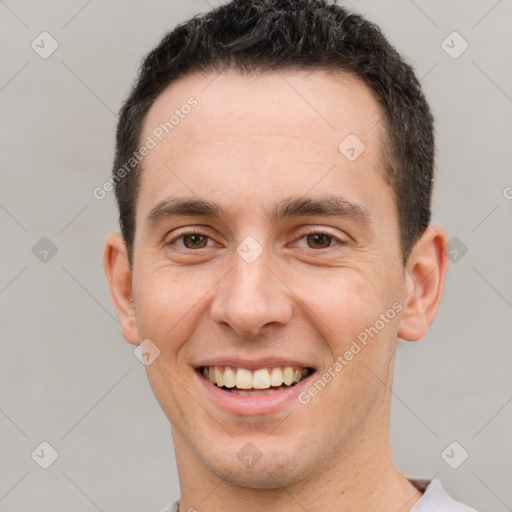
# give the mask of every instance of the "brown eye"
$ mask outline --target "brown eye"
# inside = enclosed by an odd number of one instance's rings
[[[202,248],[206,246],[208,241],[208,237],[204,235],[198,234],[190,234],[182,236],[184,246],[189,249],[193,249]]]
[[[323,233],[316,233],[307,235],[307,243],[310,248],[319,249],[327,248],[331,245],[333,237]]]

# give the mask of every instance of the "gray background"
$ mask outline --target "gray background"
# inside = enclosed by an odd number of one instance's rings
[[[0,362],[0,511],[157,511],[179,494],[169,427],[148,386],[143,365],[133,356],[133,347],[123,340],[108,297],[101,261],[104,236],[117,228],[113,194],[101,201],[94,199],[92,189],[107,180],[112,162],[116,113],[130,86],[140,59],[174,24],[210,7],[205,0],[155,1],[29,1],[0,0],[0,45],[3,57],[0,72],[0,157],[2,178],[0,192],[0,320],[2,343]],[[512,187],[512,60],[511,1],[355,0],[349,4],[381,25],[396,47],[414,64],[437,118],[438,172],[434,220],[448,229],[453,251],[443,304],[434,327],[422,342],[399,344],[392,415],[392,440],[396,463],[407,475],[440,479],[451,494],[481,511],[512,511],[512,340],[512,239],[511,235]],[[42,469],[30,456],[43,440],[51,444],[60,455],[48,469]],[[42,31],[49,32],[60,47],[44,60],[30,46]],[[49,246],[35,245],[44,236],[58,248],[57,254],[40,252]],[[470,44],[457,59],[452,56],[463,48],[463,41],[453,36],[441,44],[455,30]],[[456,469],[449,467],[462,461],[465,449],[470,457]],[[39,450],[39,462],[50,453]]]

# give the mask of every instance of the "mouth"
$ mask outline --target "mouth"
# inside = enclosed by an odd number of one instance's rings
[[[291,388],[312,374],[314,370],[308,367],[287,366],[255,369],[255,370],[231,366],[216,366],[202,366],[197,368],[198,373],[209,382],[227,393],[243,396],[256,396],[267,395],[277,393]]]

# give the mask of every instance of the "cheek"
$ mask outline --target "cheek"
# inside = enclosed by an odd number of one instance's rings
[[[300,294],[307,306],[304,310],[308,311],[309,321],[325,340],[326,358],[320,379],[325,372],[335,376],[329,392],[330,398],[338,403],[341,411],[345,410],[349,403],[371,404],[384,389],[381,381],[387,381],[389,366],[394,354],[396,343],[400,305],[392,291],[387,291],[387,286],[375,286],[379,282],[376,277],[372,280],[350,269],[338,269],[339,279],[322,279],[317,276],[302,282]]]
[[[194,320],[202,313],[208,297],[207,292],[213,287],[208,285],[208,282],[198,276],[193,277],[180,276],[175,269],[167,268],[142,274],[138,281],[142,285],[137,288],[137,304],[136,313],[141,339],[148,338],[158,345],[161,351],[175,352],[187,340],[196,324]]]
[[[306,306],[305,311],[309,311],[310,318],[327,339],[339,344],[341,350],[348,340],[354,339],[366,328],[370,327],[379,319],[379,315],[386,312],[393,305],[394,295],[389,291],[391,287],[381,287],[377,276],[373,279],[354,270],[346,268],[331,269],[323,275],[315,273],[297,280],[294,290]]]

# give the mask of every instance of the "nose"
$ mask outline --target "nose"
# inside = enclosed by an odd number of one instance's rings
[[[284,325],[289,322],[292,316],[292,308],[291,293],[286,284],[282,282],[275,271],[269,267],[269,262],[264,252],[254,261],[249,263],[236,253],[233,256],[233,265],[231,271],[220,281],[215,298],[212,302],[211,311],[212,319],[218,324],[229,327],[240,336],[254,336],[260,334],[263,329],[271,325]]]

